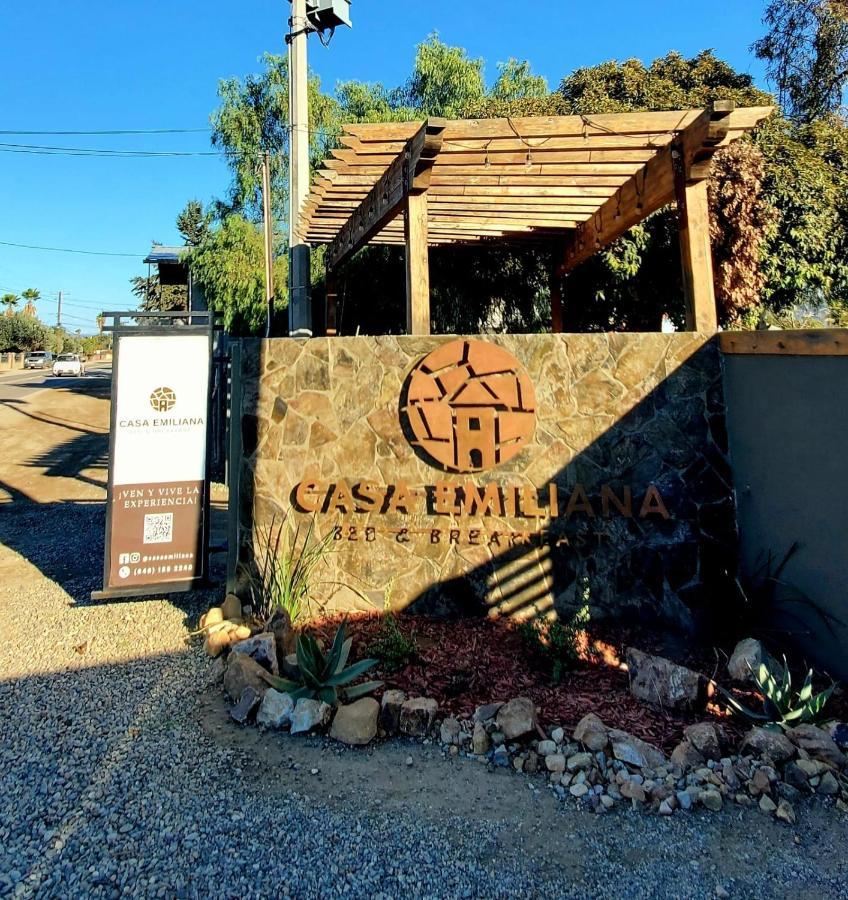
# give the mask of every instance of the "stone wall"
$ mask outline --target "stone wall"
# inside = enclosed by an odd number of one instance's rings
[[[252,562],[252,531],[287,513],[290,522],[314,522],[317,535],[332,535],[332,549],[315,598],[330,608],[381,607],[388,596],[393,607],[442,614],[496,611],[516,616],[547,610],[571,611],[588,602],[594,616],[661,620],[690,631],[724,573],[735,569],[736,540],[718,349],[707,337],[689,334],[583,334],[473,337],[510,353],[535,390],[535,423],[517,455],[487,470],[447,473],[418,443],[407,412],[410,374],[425,356],[455,339],[447,337],[373,337],[243,342],[241,383],[242,443],[239,501],[239,582],[246,591],[245,572]]]

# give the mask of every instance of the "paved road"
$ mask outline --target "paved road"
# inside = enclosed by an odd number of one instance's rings
[[[111,379],[111,363],[107,362],[88,363],[86,378],[76,378],[68,377],[56,378],[47,370],[16,371],[0,373],[0,402],[25,400],[38,391],[46,389],[85,390],[89,387],[99,392],[104,386],[104,378],[107,384]]]

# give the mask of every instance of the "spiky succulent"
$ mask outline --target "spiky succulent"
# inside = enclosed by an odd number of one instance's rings
[[[296,648],[299,673],[299,679],[295,681],[263,673],[266,680],[274,689],[288,694],[295,700],[302,698],[312,698],[334,705],[341,699],[350,701],[366,695],[383,685],[381,681],[371,681],[349,686],[377,663],[376,659],[364,659],[350,666],[346,666],[352,646],[352,638],[345,638],[345,622],[338,627],[330,651],[325,655],[314,638],[305,632],[298,636]]]
[[[783,666],[773,662],[769,665],[761,663],[756,671],[750,667],[755,682],[763,696],[763,711],[759,712],[747,708],[726,691],[721,689],[732,710],[750,721],[760,723],[767,727],[787,729],[803,723],[813,723],[821,720],[824,707],[834,690],[835,684],[819,693],[813,694],[813,669],[809,670],[800,691],[793,690],[791,674],[785,656]]]

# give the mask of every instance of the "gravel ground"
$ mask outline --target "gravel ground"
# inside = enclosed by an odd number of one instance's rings
[[[600,817],[554,801],[541,781],[534,791],[526,777],[442,758],[438,748],[393,744],[366,751],[343,751],[320,740],[301,740],[239,729],[228,722],[210,662],[185,638],[212,596],[199,594],[166,600],[91,605],[86,599],[101,569],[102,503],[35,504],[19,499],[0,506],[0,896],[91,897],[335,897],[848,897],[845,818],[814,804],[802,809],[798,829],[788,829],[753,811],[673,816],[670,820],[627,812]]]

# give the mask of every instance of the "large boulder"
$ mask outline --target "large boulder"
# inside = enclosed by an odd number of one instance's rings
[[[535,731],[537,727],[537,716],[535,704],[527,697],[518,697],[504,704],[498,711],[496,717],[496,724],[506,740],[510,741]]]
[[[380,728],[382,733],[388,736],[394,735],[398,732],[400,725],[401,708],[406,700],[406,695],[403,690],[391,689],[385,691],[382,698],[379,722]]]
[[[248,656],[254,660],[273,675],[279,675],[279,669],[275,639],[273,634],[262,633],[232,645],[232,654],[240,654]]]
[[[224,687],[226,692],[234,702],[238,702],[245,687],[250,686],[261,696],[270,688],[264,677],[265,670],[253,659],[249,655],[238,653],[231,653],[224,676]]]
[[[325,727],[329,723],[332,713],[332,708],[326,703],[310,698],[299,698],[292,715],[291,734],[306,733]]]
[[[796,754],[796,749],[792,742],[781,732],[755,727],[745,735],[740,749],[743,754],[747,753],[756,756],[767,756],[774,762],[780,764],[792,759]]]
[[[812,724],[803,724],[787,731],[786,735],[795,746],[806,751],[811,758],[825,762],[841,770],[846,764],[846,757],[829,734]]]
[[[721,736],[716,726],[708,721],[688,726],[684,730],[684,736],[704,758],[719,761],[722,757]]]
[[[667,764],[668,760],[660,749],[624,731],[614,729],[609,731],[609,736],[612,747],[613,756],[617,759],[628,764],[641,768],[649,768],[654,769],[660,766]]]
[[[400,714],[399,730],[404,735],[417,738],[425,738],[429,736],[433,728],[436,714],[438,710],[438,704],[435,699],[427,698],[412,698],[403,703]]]
[[[295,705],[290,695],[268,688],[263,698],[257,716],[257,724],[267,728],[280,729],[290,725],[294,711]]]
[[[698,673],[662,657],[646,654],[634,648],[628,648],[626,658],[630,679],[630,691],[636,698],[648,703],[670,709],[692,710],[704,708],[706,699],[706,679]]]
[[[597,752],[605,750],[609,742],[609,730],[599,717],[593,713],[589,713],[578,722],[572,737],[592,752]]]
[[[757,673],[760,665],[768,662],[769,658],[760,641],[752,638],[747,638],[737,643],[728,663],[728,674],[735,682],[754,683],[753,673]]]
[[[330,731],[330,737],[342,743],[361,746],[367,744],[377,736],[377,724],[380,706],[376,699],[369,697],[365,697],[347,705],[340,706],[336,712]]]

